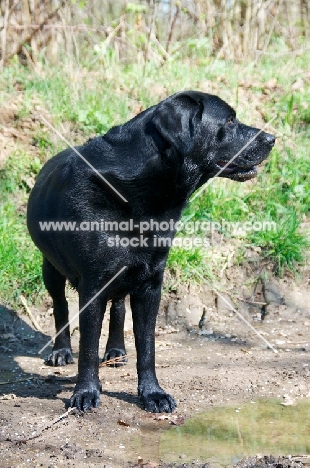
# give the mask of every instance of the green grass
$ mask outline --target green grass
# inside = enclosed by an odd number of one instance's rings
[[[291,88],[296,78],[291,71],[296,68],[306,71],[310,57],[309,53],[296,57],[293,63],[290,55],[274,59],[271,55],[263,58],[259,66],[249,63],[235,64],[203,55],[206,44],[200,44],[198,49],[190,43],[161,67],[151,62],[145,66],[117,63],[112,53],[107,53],[104,60],[79,67],[66,61],[62,67],[42,65],[39,73],[21,66],[15,60],[2,71],[0,86],[3,91],[1,101],[16,100],[21,93],[14,88],[17,82],[22,89],[23,99],[19,101],[16,121],[36,116],[36,123],[27,143],[20,142],[0,174],[1,213],[0,230],[0,298],[13,303],[21,293],[33,298],[43,291],[41,276],[41,257],[31,241],[25,226],[25,205],[29,192],[28,178],[34,178],[45,160],[67,146],[39,121],[37,115],[41,112],[74,144],[82,143],[90,136],[106,132],[111,126],[124,122],[143,109],[155,104],[166,96],[182,89],[199,89],[219,95],[237,109],[240,119],[249,124],[262,125],[262,116],[266,122],[276,114],[277,118],[272,123],[277,135],[277,144],[255,182],[240,184],[217,178],[200,196],[190,203],[184,214],[184,220],[220,222],[224,220],[234,222],[273,221],[277,229],[269,231],[250,231],[237,235],[225,229],[221,232],[227,243],[240,238],[240,249],[236,251],[235,261],[241,263],[244,245],[262,248],[262,261],[272,262],[276,274],[283,274],[288,269],[295,270],[305,261],[308,248],[308,233],[301,228],[301,222],[309,220],[310,200],[310,164],[307,149],[310,136],[310,90],[306,84],[292,94]],[[216,249],[172,249],[168,262],[169,271],[176,284],[182,281],[200,281],[200,275],[214,281],[223,265],[221,257],[216,257]],[[277,86],[265,95],[265,83],[277,76]],[[245,81],[254,83],[245,89],[243,85]],[[35,108],[39,102],[41,110]],[[185,231],[179,235],[188,236]]]
[[[309,246],[309,242],[305,236],[300,231],[300,221],[299,221],[295,210],[287,210],[284,216],[280,217],[275,231],[261,231],[249,236],[249,238],[254,244],[263,248],[263,257],[271,259],[274,263],[276,273],[282,275],[286,267],[294,272],[297,263],[301,264],[305,262],[305,253]]]
[[[39,159],[26,154],[20,151],[15,151],[7,160],[4,168],[0,173],[0,187],[1,195],[0,218],[0,296],[1,300],[13,305],[17,303],[20,293],[31,297],[31,301],[34,302],[34,297],[39,298],[44,291],[41,276],[41,268],[42,258],[40,252],[36,249],[27,232],[25,211],[26,203],[30,189],[26,182],[28,178],[34,179],[42,164]]]
[[[41,277],[41,264],[42,258],[40,253],[34,246],[30,238],[27,234],[25,222],[25,215],[17,212],[16,206],[10,202],[5,202],[0,209],[0,262],[1,266],[0,275],[0,285],[1,283],[0,296],[1,300],[13,305],[17,302],[21,293],[27,296],[31,296],[31,301],[34,302],[43,292],[43,287]]]
[[[309,161],[305,158],[296,156],[289,148],[282,155],[276,148],[272,153],[267,164],[260,173],[257,180],[249,191],[245,187],[231,182],[218,180],[208,187],[202,196],[194,200],[186,210],[184,215],[190,217],[191,221],[210,221],[214,223],[219,223],[223,220],[227,220],[233,223],[238,222],[242,224],[249,222],[255,227],[255,223],[264,221],[265,222],[274,223],[274,229],[252,230],[246,231],[244,236],[249,243],[262,248],[262,257],[274,263],[274,270],[276,274],[282,275],[286,269],[294,270],[298,264],[303,264],[307,260],[306,253],[309,248],[309,233],[301,230],[302,219],[308,219],[310,210]],[[223,229],[223,233],[227,238],[231,237],[232,231]]]
[[[167,267],[170,273],[167,283],[167,289],[175,290],[181,281],[187,283],[194,281],[200,284],[202,276],[210,283],[214,283],[214,275],[208,263],[208,256],[205,249],[175,247],[171,249],[167,263]]]

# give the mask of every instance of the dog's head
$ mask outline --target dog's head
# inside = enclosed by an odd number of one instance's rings
[[[258,129],[246,125],[237,120],[235,111],[226,103],[217,96],[195,91],[186,91],[171,96],[156,106],[152,121],[156,127],[157,131],[166,144],[175,150],[184,157],[184,161],[190,159],[190,163],[198,166],[203,174],[201,183],[214,176],[226,177],[238,181],[245,181],[256,176],[256,165],[260,164],[269,154],[275,142],[275,137]]]

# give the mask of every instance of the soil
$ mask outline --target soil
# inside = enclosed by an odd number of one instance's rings
[[[126,340],[128,363],[118,368],[104,366],[99,369],[103,389],[100,408],[82,414],[74,409],[67,414],[66,406],[73,391],[76,379],[79,331],[75,320],[71,325],[75,364],[54,368],[45,365],[39,350],[47,343],[54,332],[52,310],[48,304],[42,305],[41,309],[30,308],[43,332],[35,330],[29,316],[3,307],[1,311],[0,346],[0,409],[1,427],[0,431],[1,455],[0,467],[62,467],[98,466],[114,468],[140,466],[157,467],[220,466],[212,461],[199,459],[199,447],[195,460],[187,458],[185,454],[172,452],[167,460],[161,452],[160,438],[163,431],[213,407],[235,402],[239,404],[261,398],[278,397],[286,404],[292,405],[302,397],[310,397],[309,379],[310,325],[310,299],[309,276],[305,271],[300,282],[293,282],[290,278],[246,285],[246,270],[231,271],[230,278],[224,296],[231,306],[211,292],[209,288],[188,287],[181,291],[164,295],[157,326],[156,349],[157,375],[162,386],[177,399],[178,407],[174,415],[158,415],[147,413],[142,409],[137,393],[136,361],[131,320],[129,310],[126,319]],[[307,466],[306,460],[286,457],[272,458],[252,453],[255,457],[239,461],[237,466],[279,467]],[[237,309],[277,351],[269,348],[233,311],[232,307]],[[78,310],[76,294],[68,288],[71,318]],[[104,354],[108,325],[107,314],[100,344],[100,357]],[[50,344],[44,354],[52,348]]]

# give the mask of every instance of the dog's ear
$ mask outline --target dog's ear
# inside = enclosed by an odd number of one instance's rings
[[[176,149],[180,153],[185,154],[191,151],[194,146],[194,138],[198,128],[202,116],[203,104],[188,94],[184,93],[178,93],[180,94],[174,95],[158,104],[156,107],[152,121],[160,135],[168,144]]]

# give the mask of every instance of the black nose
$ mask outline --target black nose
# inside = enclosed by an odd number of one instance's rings
[[[274,135],[266,133],[265,134],[265,140],[271,147],[274,146],[275,142],[276,139]]]

